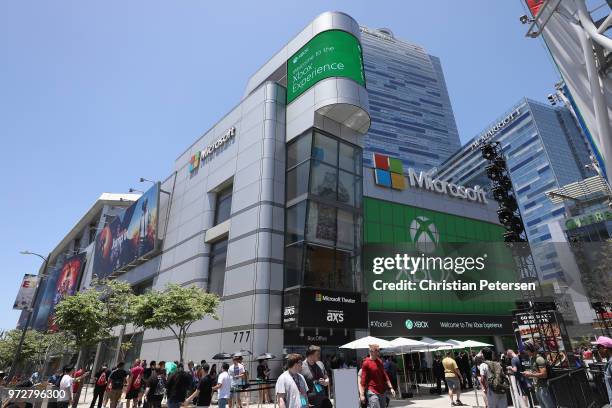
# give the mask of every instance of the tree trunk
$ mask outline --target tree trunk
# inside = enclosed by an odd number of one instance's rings
[[[179,343],[179,350],[180,364],[183,364],[183,360],[184,346],[185,337],[183,333],[182,333],[180,334],[179,335],[178,341]]]

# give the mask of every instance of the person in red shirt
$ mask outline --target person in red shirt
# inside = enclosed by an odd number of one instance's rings
[[[144,369],[141,364],[141,359],[136,359],[133,367],[130,371],[128,381],[128,385],[126,393],[126,408],[130,408],[132,400],[134,404],[134,408],[138,407],[137,406],[137,402],[139,398],[142,386],[144,383]]]
[[[364,358],[361,369],[361,376],[359,386],[360,399],[362,403],[367,402],[369,408],[382,408],[386,406],[386,401],[385,394],[388,389],[395,398],[395,392],[389,379],[384,369],[383,363],[380,357],[380,347],[376,343],[369,346],[369,357]]]

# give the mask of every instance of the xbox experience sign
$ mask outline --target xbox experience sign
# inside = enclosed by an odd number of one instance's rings
[[[342,77],[351,79],[365,87],[365,77],[363,67],[362,52],[359,40],[350,33],[339,30],[329,30],[318,34],[292,56],[287,62],[287,105],[319,81],[332,77]]]

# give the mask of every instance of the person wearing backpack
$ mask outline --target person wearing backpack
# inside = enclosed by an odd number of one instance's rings
[[[166,391],[166,380],[165,369],[157,368],[150,377],[147,383],[145,391],[145,399],[146,403],[149,408],[160,408]]]
[[[535,390],[535,393],[541,408],[555,408],[556,406],[548,385],[549,373],[550,367],[545,358],[538,354],[536,344],[528,340],[525,344],[525,350],[530,357],[531,369],[523,372],[523,375],[528,378],[532,379]]]
[[[510,388],[510,382],[500,362],[498,361],[493,361],[493,351],[487,347],[482,350],[484,361],[479,367],[480,374],[483,380],[482,382],[485,388],[485,392],[487,399],[488,408],[508,408],[507,393]]]
[[[116,367],[109,376],[109,378],[111,385],[111,389],[109,393],[110,404],[110,408],[117,408],[118,403],[121,398],[126,377],[129,375],[124,369],[124,362],[119,362]]]
[[[132,368],[130,371],[127,383],[128,385],[126,393],[126,408],[130,408],[132,401],[134,408],[138,407],[137,406],[137,402],[144,382],[144,369],[141,364],[141,359],[136,359]]]
[[[94,387],[92,400],[89,408],[94,408],[96,401],[98,402],[97,407],[101,408],[104,399],[104,395],[106,388],[108,384],[108,379],[110,371],[105,363],[102,367],[94,376]]]

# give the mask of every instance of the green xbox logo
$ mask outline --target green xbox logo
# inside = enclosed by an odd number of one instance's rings
[[[412,330],[414,326],[414,324],[412,320],[408,319],[405,322],[405,326],[408,330]]]
[[[410,236],[413,243],[415,243],[418,249],[424,252],[432,252],[439,242],[439,233],[433,221],[424,216],[418,216],[410,223]]]

